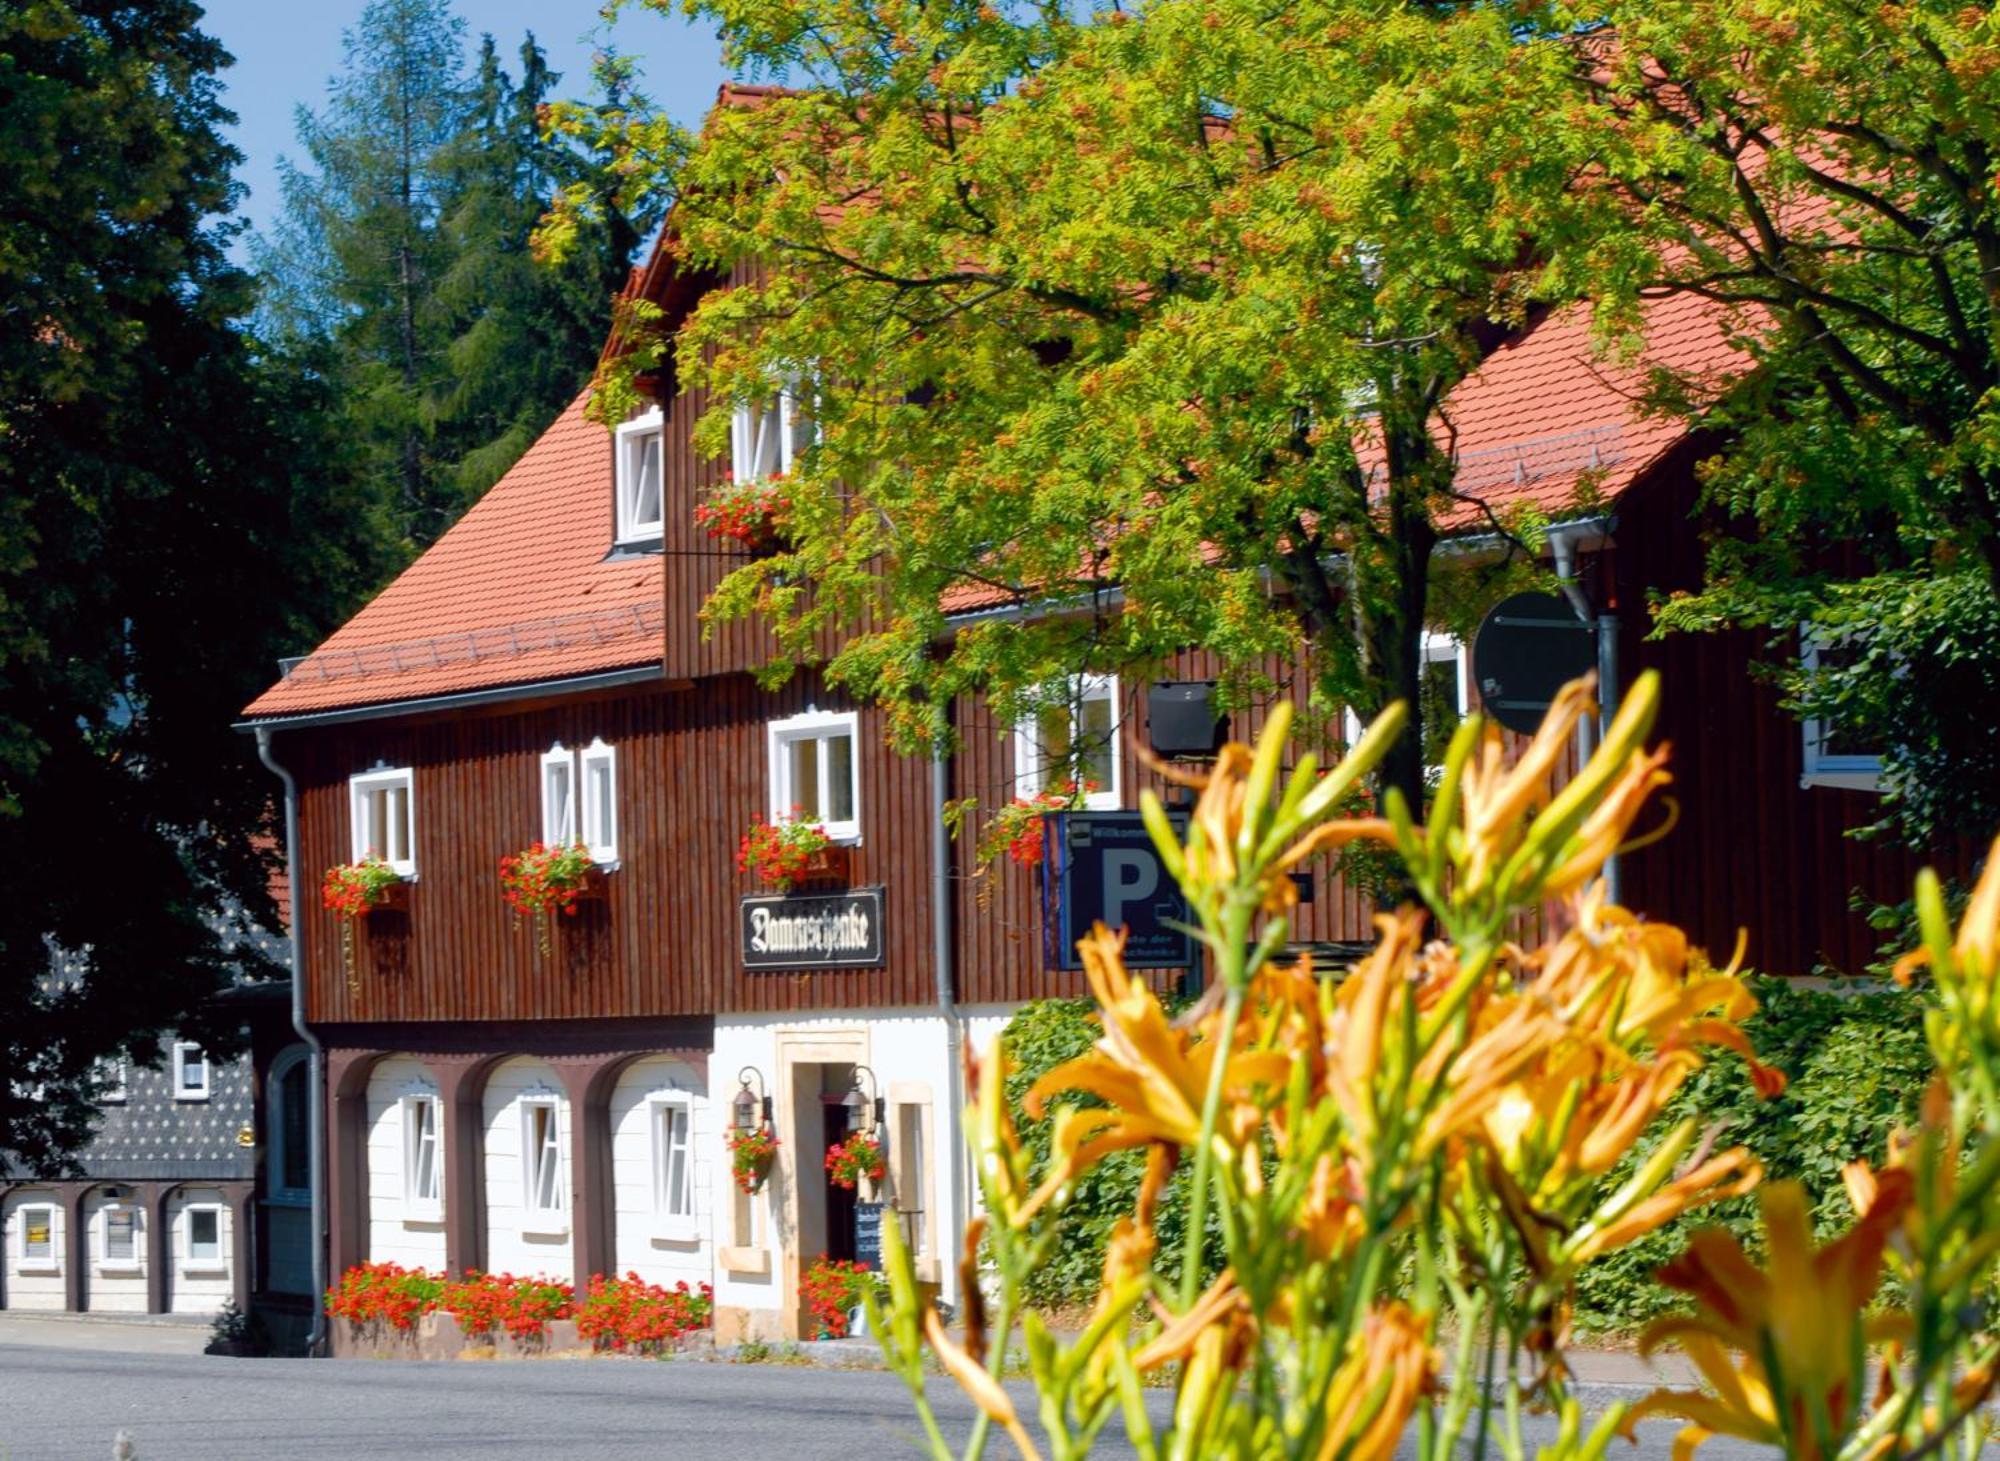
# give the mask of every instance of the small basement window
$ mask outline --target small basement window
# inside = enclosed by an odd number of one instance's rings
[[[186,1254],[183,1266],[186,1272],[216,1272],[226,1267],[222,1249],[222,1213],[218,1204],[189,1205],[185,1210],[186,1232]]]
[[[1016,730],[1017,794],[1030,798],[1076,778],[1093,789],[1086,792],[1085,805],[1092,810],[1117,810],[1122,804],[1118,681],[1114,676],[1073,676],[1063,699],[1046,704]]]
[[[778,823],[793,818],[822,825],[833,842],[855,843],[861,839],[857,758],[858,716],[853,712],[808,712],[772,723],[769,729],[771,820]]]
[[[208,1100],[210,1093],[210,1064],[201,1045],[190,1042],[176,1042],[173,1048],[172,1064],[173,1098],[182,1101]]]
[[[413,796],[413,771],[408,768],[380,768],[350,778],[352,853],[355,862],[374,856],[386,861],[395,872],[406,878],[415,876]]]
[[[56,1208],[53,1204],[27,1204],[18,1209],[21,1235],[19,1258],[20,1269],[24,1272],[54,1273],[60,1271],[60,1256],[57,1239]]]
[[[664,527],[663,416],[657,408],[619,427],[616,434],[616,540],[619,546],[661,541]]]
[[[435,1094],[421,1091],[403,1097],[400,1101],[403,1149],[404,1195],[407,1219],[417,1221],[436,1221],[442,1217],[443,1196],[440,1154],[441,1142],[441,1102]]]
[[[665,1238],[691,1238],[695,1236],[695,1215],[691,1103],[685,1092],[670,1092],[651,1097],[654,1168],[654,1204],[658,1236]]]

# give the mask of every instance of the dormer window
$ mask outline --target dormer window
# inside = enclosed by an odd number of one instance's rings
[[[807,426],[799,410],[795,391],[790,387],[781,388],[772,399],[756,403],[738,403],[732,422],[731,474],[737,483],[785,475],[791,470],[796,457],[809,440]]]
[[[663,535],[664,513],[663,470],[663,415],[657,408],[618,427],[616,435],[616,539],[619,546],[660,541]]]

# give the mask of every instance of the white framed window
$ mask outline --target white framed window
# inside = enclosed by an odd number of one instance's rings
[[[566,846],[577,840],[575,755],[558,741],[541,758],[542,831],[541,840],[550,847]]]
[[[206,1101],[211,1095],[211,1073],[209,1060],[201,1046],[192,1042],[178,1041],[173,1046],[171,1066],[173,1087],[173,1098],[178,1101]]]
[[[522,1102],[522,1166],[524,1181],[523,1203],[526,1231],[541,1233],[566,1232],[567,1197],[560,1121],[561,1103],[555,1095],[525,1097]]]
[[[922,1263],[930,1257],[930,1234],[928,1174],[929,1105],[914,1101],[898,1101],[894,1107],[894,1137],[890,1150],[894,1207],[901,1222],[908,1249],[913,1258]]]
[[[739,402],[733,412],[730,468],[733,479],[742,482],[785,475],[791,471],[798,456],[810,440],[810,428],[799,405],[799,391],[788,385],[763,402]]]
[[[1016,728],[1017,794],[1029,798],[1074,778],[1086,786],[1085,806],[1092,810],[1117,810],[1122,804],[1122,760],[1119,742],[1119,688],[1116,676],[1086,675],[1071,678],[1061,699],[1048,701],[1026,722]]]
[[[1880,754],[1869,746],[1853,744],[1837,727],[1820,717],[1807,716],[1802,722],[1802,772],[1799,784],[1804,788],[1825,787],[1872,791],[1879,790],[1882,767]],[[1807,630],[1801,635],[1801,668],[1808,672],[1840,663],[1848,652],[1841,643]]]
[[[17,1208],[20,1233],[18,1264],[20,1271],[31,1273],[58,1273],[61,1269],[60,1238],[57,1219],[57,1209],[54,1204],[32,1203]]]
[[[227,1264],[223,1250],[223,1230],[222,1209],[218,1203],[191,1204],[183,1209],[185,1252],[182,1266],[185,1273],[211,1273],[226,1270]]]
[[[664,531],[663,414],[656,408],[616,428],[616,541],[622,545],[661,540]]]
[[[854,712],[821,712],[810,709],[802,714],[774,722],[769,726],[770,818],[774,823],[795,818],[823,826],[830,840],[852,844],[860,840],[860,796],[858,766],[858,715]]]
[[[604,865],[618,859],[616,751],[600,738],[596,738],[578,754],[578,790],[581,818],[581,837],[594,861]]]
[[[1419,686],[1419,713],[1425,765],[1430,772],[1440,771],[1451,739],[1462,719],[1470,712],[1472,676],[1469,650],[1461,640],[1447,632],[1424,630],[1420,641]],[[1351,709],[1344,712],[1344,731],[1349,747],[1358,742],[1364,728],[1357,714]]]
[[[649,1098],[653,1152],[653,1189],[655,1232],[661,1238],[684,1239],[696,1237],[692,1129],[692,1103],[687,1093],[676,1091],[658,1093]]]
[[[122,1058],[109,1058],[98,1061],[93,1069],[98,1102],[116,1104],[126,1103],[129,1096],[128,1062]]]
[[[404,1095],[400,1100],[405,1220],[423,1222],[441,1220],[443,1213],[443,1176],[441,1168],[441,1101],[433,1091],[421,1090]]]
[[[98,1215],[99,1270],[103,1272],[137,1272],[143,1269],[142,1223],[141,1210],[136,1206],[113,1201],[100,1208]]]
[[[351,849],[355,861],[372,856],[381,858],[403,878],[415,876],[413,784],[413,771],[409,768],[379,768],[350,777]]]

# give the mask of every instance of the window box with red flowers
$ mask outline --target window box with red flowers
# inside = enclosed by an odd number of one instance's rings
[[[500,860],[499,875],[503,898],[519,918],[532,918],[536,924],[539,948],[545,956],[552,951],[555,916],[574,916],[580,902],[604,897],[605,875],[582,842],[550,847],[538,841],[522,852],[506,855]]]
[[[737,863],[739,870],[754,873],[762,883],[782,893],[808,881],[847,881],[850,873],[849,848],[834,845],[824,827],[795,816],[773,823],[758,817],[740,840]]]
[[[844,1189],[855,1190],[865,1184],[871,1191],[886,1175],[886,1161],[882,1144],[866,1132],[858,1132],[828,1148],[825,1160],[825,1167],[833,1184]]]
[[[766,1182],[777,1153],[779,1141],[767,1125],[761,1125],[750,1129],[732,1128],[726,1133],[725,1141],[729,1154],[732,1177],[741,1192],[754,1196]]]
[[[408,910],[408,885],[387,861],[370,855],[355,862],[328,868],[322,878],[322,905],[340,920],[344,963],[351,987],[355,976],[354,943],[355,924],[372,913]]]
[[[981,833],[975,851],[981,869],[1003,858],[1023,867],[1036,867],[1045,859],[1045,820],[1051,813],[1081,811],[1088,806],[1088,797],[1098,789],[1095,783],[1069,781],[1028,798],[1017,798],[993,813]]]
[[[782,481],[771,477],[739,481],[726,474],[723,482],[713,489],[694,508],[695,524],[716,541],[732,542],[750,553],[762,555],[776,551],[781,545],[787,498]]]

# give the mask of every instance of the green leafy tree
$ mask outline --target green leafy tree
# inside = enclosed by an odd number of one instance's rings
[[[531,35],[522,45],[520,80],[509,77],[489,36],[469,74],[464,55],[465,23],[448,0],[373,0],[347,38],[344,65],[321,112],[300,109],[297,126],[307,163],[283,167],[284,215],[256,250],[257,266],[272,287],[267,312],[282,337],[312,351],[336,385],[343,413],[379,479],[393,486],[402,531],[415,549],[434,541],[517,458],[586,380],[636,243],[650,219],[604,200],[610,186],[588,152],[542,135],[541,112],[556,77]],[[561,267],[540,268],[530,254],[530,237],[542,212],[564,191],[597,203]]]
[[[0,879],[10,892],[0,903],[0,1161],[43,1167],[88,1132],[91,1062],[124,1049],[146,1058],[161,1027],[201,1028],[200,1002],[231,974],[262,964],[217,922],[232,907],[275,929],[265,883],[273,861],[271,783],[231,720],[272,674],[275,657],[322,633],[380,573],[382,513],[344,468],[321,385],[241,332],[252,283],[227,257],[237,154],[222,138],[217,72],[229,60],[184,0],[52,0],[0,10],[0,415]]]
[[[1312,0],[1281,9],[1217,0],[1175,0],[1078,19],[1066,7],[748,0],[696,8],[719,22],[733,64],[790,78],[802,89],[720,108],[674,175],[680,245],[697,267],[764,266],[746,286],[707,294],[679,334],[677,369],[717,393],[700,438],[721,456],[734,409],[792,386],[816,438],[786,481],[788,552],[741,567],[720,584],[710,614],[764,616],[776,633],[780,671],[809,659],[828,625],[851,630],[829,674],[891,707],[906,740],[946,733],[944,705],[975,688],[1017,720],[1077,670],[1143,666],[1189,644],[1211,648],[1248,677],[1266,656],[1310,652],[1324,703],[1371,715],[1394,699],[1417,702],[1433,550],[1449,521],[1506,528],[1457,493],[1445,397],[1507,331],[1577,288],[1563,261],[1598,201],[1573,187],[1589,126],[1548,124],[1577,100],[1565,41],[1518,35],[1502,10]],[[1421,796],[1421,734],[1414,726],[1383,765],[1382,782]],[[969,601],[1052,612],[987,619],[948,636],[947,611]],[[657,359],[657,343],[620,358],[627,374]],[[631,403],[612,381],[606,411]]]
[[[1798,711],[1828,720],[1846,745],[1882,749],[1888,774],[1887,826],[1920,846],[1960,830],[1987,836],[2000,821],[2000,789],[1990,732],[1977,715],[2000,682],[2000,280],[2000,92],[2000,27],[1992,9],[1925,0],[1870,8],[1829,0],[1651,0],[1605,7],[1620,39],[1578,82],[1611,119],[1600,176],[1629,202],[1636,229],[1606,237],[1600,293],[1609,311],[1659,293],[1695,293],[1731,313],[1757,365],[1747,380],[1717,402],[1714,382],[1662,380],[1664,403],[1700,412],[1727,434],[1728,447],[1705,467],[1709,501],[1752,527],[1715,543],[1705,592],[1667,603],[1660,618],[1672,630],[1744,625],[1771,627],[1781,680]]]
[[[483,37],[471,88],[472,118],[444,156],[441,175],[449,205],[439,221],[447,258],[436,292],[437,327],[444,340],[442,365],[425,401],[435,454],[447,468],[452,495],[461,502],[475,501],[534,440],[588,377],[609,323],[609,300],[625,283],[630,259],[658,216],[643,207],[630,215],[607,195],[607,178],[589,155],[542,129],[542,115],[557,77],[531,35],[521,46],[519,85],[508,78],[491,36]],[[531,255],[533,231],[556,195],[572,190],[594,203],[590,224],[557,264]]]

